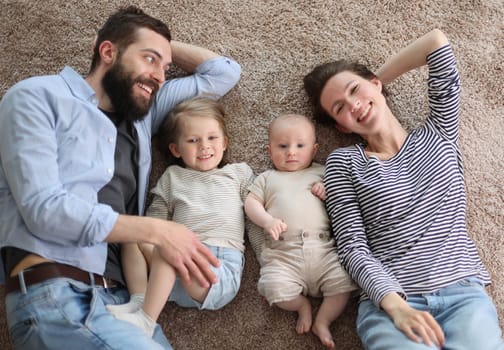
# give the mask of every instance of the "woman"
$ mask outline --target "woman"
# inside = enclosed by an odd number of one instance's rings
[[[433,30],[406,47],[387,61],[375,75],[362,65],[339,61],[318,66],[304,78],[304,84],[318,120],[335,122],[339,131],[357,133],[364,139],[363,143],[333,151],[328,159],[324,181],[327,193],[326,206],[331,219],[341,263],[362,289],[357,322],[357,331],[366,349],[504,349],[496,309],[483,287],[490,283],[490,278],[478,255],[475,245],[468,236],[465,220],[466,206],[463,171],[459,143],[460,84],[455,58],[445,35],[440,30]],[[383,93],[383,85],[410,70],[427,64],[429,69],[428,90],[430,112],[425,125],[409,133],[403,128],[388,106]]]

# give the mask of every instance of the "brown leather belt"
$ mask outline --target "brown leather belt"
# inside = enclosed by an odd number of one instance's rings
[[[119,284],[112,280],[104,278],[103,276],[85,271],[72,266],[52,262],[50,263],[44,263],[36,265],[28,269],[22,271],[16,276],[6,278],[5,289],[6,293],[22,290],[31,285],[43,282],[50,279],[57,278],[69,278],[91,285],[101,286],[107,288],[115,287]]]

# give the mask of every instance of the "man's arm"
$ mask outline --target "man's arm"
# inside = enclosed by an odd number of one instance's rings
[[[189,73],[194,73],[197,66],[206,61],[213,58],[219,57],[218,54],[208,49],[200,47],[190,44],[173,40],[170,42],[172,51],[172,59],[174,64],[185,71]]]
[[[220,55],[208,49],[185,43],[172,40],[171,42],[173,63],[190,74],[185,76],[167,80],[159,92],[156,98],[156,102],[151,111],[153,119],[153,132],[155,133],[166,116],[178,103],[194,97],[204,95],[213,98],[220,98],[229,92],[239,81],[241,72],[241,68],[239,64],[231,58]]]
[[[198,239],[196,235],[185,226],[174,222],[155,218],[124,215],[119,216],[112,230],[105,240],[110,243],[114,242],[149,243],[156,246],[160,254],[170,265],[174,267],[184,281],[191,284],[191,275],[195,278],[202,287],[207,287],[212,283],[217,281],[215,274],[211,271],[211,265],[216,267],[219,266],[219,261]]]

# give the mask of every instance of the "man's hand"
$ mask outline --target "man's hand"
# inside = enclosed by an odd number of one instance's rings
[[[185,283],[190,284],[193,277],[202,287],[207,288],[212,284],[217,282],[217,278],[211,269],[211,265],[216,267],[219,266],[219,261],[208,248],[201,243],[195,234],[183,225],[173,222],[166,222],[170,224],[169,232],[163,235],[160,244],[157,246],[160,256],[176,269],[178,273]]]
[[[218,281],[210,266],[218,267],[220,265],[219,261],[208,248],[201,243],[195,234],[184,225],[170,221],[147,217],[119,215],[115,225],[105,241],[109,242],[128,243],[128,242],[141,243],[150,243],[157,247],[160,256],[176,269],[178,273],[185,283],[190,284],[193,277],[202,287],[206,288]]]
[[[407,335],[408,338],[418,343],[422,342],[429,346],[433,343],[439,348],[443,346],[445,342],[444,334],[441,328],[437,322],[429,312],[421,311],[414,309],[403,299],[397,293],[390,293],[384,297],[380,305],[389,315],[392,319],[396,327]]]

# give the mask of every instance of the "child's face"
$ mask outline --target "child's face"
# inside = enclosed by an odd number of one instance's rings
[[[169,145],[170,150],[175,157],[182,159],[186,167],[199,171],[208,171],[217,168],[223,157],[224,152],[227,147],[227,140],[220,125],[217,120],[209,117],[189,117],[182,121],[181,132],[177,142]]]
[[[301,119],[296,119],[292,120],[286,120],[277,122],[270,131],[270,139],[267,149],[275,168],[280,171],[288,171],[290,172],[304,169],[310,166],[317,150],[318,146],[315,141],[314,127],[309,122]]]

